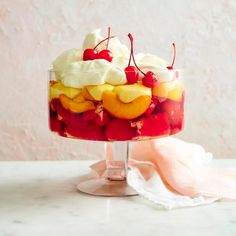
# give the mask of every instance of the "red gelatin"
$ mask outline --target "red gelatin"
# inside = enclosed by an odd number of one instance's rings
[[[106,139],[104,131],[102,127],[97,125],[95,122],[91,121],[84,121],[82,117],[81,116],[81,120],[76,123],[78,124],[74,125],[71,124],[66,127],[66,132],[70,135],[77,138],[89,140],[101,141],[105,141]]]
[[[184,112],[184,97],[181,102],[179,102],[173,101],[168,99],[160,104],[160,111],[164,112],[168,115],[168,119],[170,124],[171,130],[171,134],[174,134],[182,130],[183,126]]]
[[[81,113],[77,113],[71,112],[65,109],[61,104],[59,100],[60,99],[53,99],[50,104],[50,108],[53,107],[53,111],[51,108],[50,111],[50,129],[53,131],[58,132],[58,134],[62,136],[66,136],[66,132],[72,136],[75,137],[82,139],[93,140],[98,140],[102,141],[106,140],[105,134],[103,129],[94,121],[86,121]],[[51,114],[55,112],[55,115]]]
[[[107,111],[102,108],[101,109],[101,105],[100,108],[95,109],[97,110],[93,110],[87,111],[83,113],[83,119],[88,121],[91,120],[95,121],[97,125],[98,124],[100,126],[106,125],[111,119],[111,117]]]
[[[49,126],[51,131],[56,132],[60,135],[66,137],[65,129],[66,125],[63,121],[58,120],[57,117],[53,117],[52,114],[49,118]]]
[[[58,98],[55,98],[51,100],[49,104],[49,107],[51,111],[56,112],[57,110],[58,103],[60,103],[60,102]]]
[[[102,112],[98,114],[98,112],[96,118],[95,117],[95,122],[100,126],[102,126],[108,124],[110,122],[111,118],[108,112],[104,110]]]
[[[144,115],[147,116],[151,115],[154,111],[158,103],[158,98],[153,96],[150,104],[147,110],[145,111]]]
[[[60,102],[59,102],[57,106],[57,113],[58,119],[63,121],[68,125],[77,125],[80,121],[81,123],[82,117],[82,113],[75,113],[68,110],[64,108]]]
[[[57,111],[58,119],[64,121],[64,122],[69,123],[71,118],[70,117],[70,112],[63,107],[60,102],[60,100],[57,105]]]
[[[91,110],[84,112],[83,115],[82,114],[84,120],[87,121],[95,120],[96,116],[96,114],[94,110]]]
[[[170,127],[167,114],[165,113],[158,113],[160,114],[150,115],[151,116],[141,118],[140,120],[134,123],[132,125],[137,127],[137,132],[138,136],[158,136],[169,135],[170,131]]]
[[[184,109],[184,95],[182,101],[178,102],[168,99],[163,101],[154,96],[149,107],[141,117],[131,120],[118,119],[109,114],[104,108],[102,104],[98,103],[95,110],[87,111],[83,113],[75,113],[68,110],[63,107],[58,98],[52,99],[49,105],[50,118],[49,121],[50,129],[62,136],[71,136],[80,139],[104,141],[108,140],[111,141],[115,140],[120,141],[139,139],[146,139],[161,136],[171,135],[181,131],[183,127]]]
[[[131,127],[131,123],[129,120],[117,119],[113,119],[106,127],[106,135],[108,140],[120,140],[118,141],[132,140],[136,135],[136,128]]]
[[[84,121],[82,117],[82,116],[80,117],[74,117],[73,121],[70,124],[67,129],[68,133],[75,137],[81,138],[82,139],[93,140],[97,140],[102,141],[106,140],[104,129],[100,126],[94,121]]]

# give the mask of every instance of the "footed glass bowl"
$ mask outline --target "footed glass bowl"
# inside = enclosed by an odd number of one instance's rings
[[[175,134],[181,131],[183,127],[184,111],[184,88],[177,72],[172,81],[160,83],[150,91],[153,96],[142,94],[143,89],[147,89],[140,83],[133,85],[124,85],[120,88],[123,95],[133,92],[140,95],[131,101],[126,103],[122,101],[116,92],[115,86],[107,85],[86,86],[82,88],[70,87],[65,87],[61,81],[52,70],[49,73],[49,126],[51,131],[63,137],[81,140],[102,141],[106,143],[106,166],[104,172],[99,177],[82,182],[76,187],[81,191],[89,194],[107,196],[131,196],[137,194],[134,190],[128,186],[126,182],[129,154],[129,141],[137,141],[146,140],[163,137]]]

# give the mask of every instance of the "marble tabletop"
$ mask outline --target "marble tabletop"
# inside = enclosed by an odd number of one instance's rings
[[[139,196],[122,198],[113,198],[95,197],[84,194],[78,192],[75,187],[81,177],[80,176],[88,173],[91,161],[40,161],[36,162],[0,162],[0,236],[71,236],[101,236],[105,235],[114,236],[125,236],[129,235],[146,236],[153,235],[170,236],[174,235],[189,236],[212,236],[231,236],[236,235],[236,202],[219,202],[209,205],[191,208],[185,208],[173,210],[165,210]],[[217,163],[223,165],[236,165],[236,160],[218,160]]]

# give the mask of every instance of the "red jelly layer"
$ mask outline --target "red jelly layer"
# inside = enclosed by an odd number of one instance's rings
[[[49,106],[49,124],[51,131],[58,133],[58,135],[65,137],[70,137],[79,139],[101,141],[122,141],[150,139],[165,136],[176,134],[183,129],[184,111],[184,95],[181,101],[177,102],[169,99],[163,100],[154,97],[150,106],[146,112],[141,116],[133,120],[126,120],[118,119],[110,114],[105,109],[93,110],[82,113],[75,113],[65,109],[57,98],[50,101]]]

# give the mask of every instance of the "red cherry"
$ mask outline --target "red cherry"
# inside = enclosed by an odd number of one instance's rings
[[[172,70],[173,70],[174,66],[173,68],[176,56],[176,48],[175,43],[171,44],[173,45],[173,49],[174,53],[172,62],[171,66],[167,66],[167,69]]]
[[[83,53],[83,61],[92,60],[97,59],[98,54],[96,50],[89,48],[87,49],[85,49]]]
[[[116,37],[114,36],[110,36],[110,27],[108,27],[108,37],[99,42],[94,48],[89,48],[84,50],[83,55],[83,59],[84,61],[98,59],[104,59],[110,62],[111,62],[113,57],[111,52],[108,50],[107,50],[109,42],[110,39]],[[106,48],[104,51],[103,49],[99,54],[96,50],[96,48],[102,43],[104,42],[107,41]]]
[[[126,79],[127,77],[127,83],[129,84],[133,84],[137,82],[139,77],[139,73],[136,67],[132,66],[127,66],[125,69]]]
[[[170,66],[165,67],[169,70],[173,70],[173,68],[174,67]]]
[[[110,27],[108,27],[108,37],[104,40],[102,40],[99,44],[95,46],[94,50],[96,49],[98,45],[99,45],[106,40],[107,40],[106,49],[103,50],[98,53],[98,59],[103,59],[109,61],[107,62],[111,62],[113,58],[113,55],[111,51],[109,50],[108,49],[109,42],[110,38],[114,37],[112,36],[110,36]]]
[[[128,65],[125,69],[126,79],[127,77],[127,83],[129,84],[133,84],[137,82],[139,78],[139,70],[140,70],[137,66],[134,59],[133,44],[133,38],[131,34],[129,32],[128,36],[130,40],[131,45],[130,54]],[[131,59],[133,59],[135,66],[130,66],[131,62]]]
[[[131,34],[129,32],[128,36],[130,40],[131,46],[130,56],[129,60],[128,67],[130,66],[131,59],[133,59],[134,64],[138,71],[140,71],[144,76],[143,80],[142,78],[143,84],[145,86],[151,88],[155,87],[155,86],[158,82],[158,80],[156,76],[153,72],[149,71],[146,73],[145,73],[140,69],[136,63],[135,59],[134,59],[133,42],[133,38]],[[127,74],[126,72],[126,76],[127,78]],[[129,82],[128,78],[127,79]]]
[[[107,62],[111,62],[113,58],[112,52],[110,50],[106,49],[103,50],[98,53],[98,55],[97,59],[103,59],[109,61]]]
[[[157,77],[153,72],[149,71],[145,74],[145,75],[142,80],[143,85],[147,87],[152,88],[156,86],[158,82],[158,78]]]

